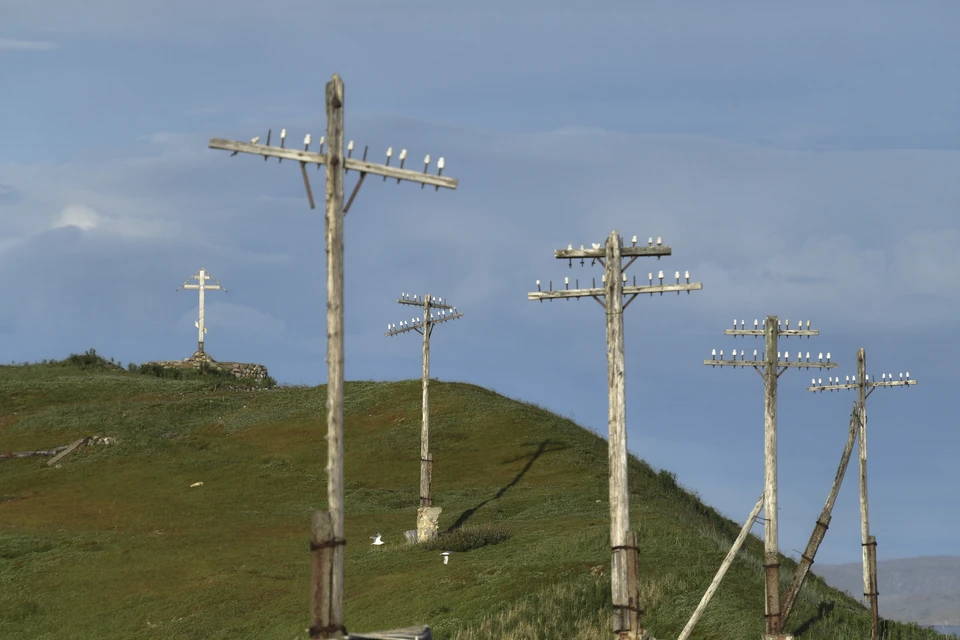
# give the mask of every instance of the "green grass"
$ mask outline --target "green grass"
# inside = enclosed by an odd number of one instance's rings
[[[172,379],[79,363],[0,367],[0,452],[61,446],[85,435],[111,435],[116,445],[82,448],[51,469],[42,457],[0,461],[0,638],[193,638],[304,638],[308,624],[310,572],[308,549],[310,513],[326,503],[325,388],[243,389],[212,376]],[[346,384],[346,623],[351,632],[430,624],[438,638],[608,638],[609,546],[606,441],[566,419],[472,385],[433,382],[431,407],[434,505],[443,507],[440,541],[432,545],[406,545],[402,532],[415,528],[418,498],[420,381],[354,382]],[[644,626],[658,639],[675,638],[694,609],[741,526],[725,518],[676,483],[675,476],[630,459],[631,517],[639,536]],[[762,631],[762,543],[751,536],[692,636],[701,639],[759,638]],[[863,607],[811,575],[787,629],[804,640],[867,638],[870,618]],[[916,626],[889,623],[884,634],[890,640],[941,638]],[[796,565],[784,557],[782,577],[785,589]],[[367,537],[379,531],[388,544],[374,549]],[[455,551],[444,567],[439,550]]]

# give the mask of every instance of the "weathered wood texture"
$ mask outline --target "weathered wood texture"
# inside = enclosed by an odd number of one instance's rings
[[[55,455],[52,459],[47,462],[47,466],[53,466],[56,464],[68,455],[80,447],[88,443],[90,439],[88,436],[77,440],[67,446],[67,448]]]
[[[831,391],[838,390],[859,389],[861,383],[857,382],[841,384],[812,386],[807,388],[808,391]],[[918,384],[916,380],[900,380],[887,382],[883,381],[879,382],[873,381],[865,384],[866,388],[885,387],[910,386]]]
[[[672,255],[672,248],[668,246],[637,246],[621,247],[621,257],[628,257],[641,256],[648,257],[656,257]],[[602,258],[607,258],[606,247],[594,249],[563,249],[555,250],[555,257],[559,259]]]
[[[868,539],[867,550],[868,548],[868,558],[870,570],[870,578],[869,588],[871,599],[871,636],[872,640],[877,640],[879,636],[878,586],[876,568],[877,564],[876,547],[876,539],[872,534]]]
[[[777,334],[781,337],[810,337],[819,335],[819,330],[800,330],[780,329]],[[767,329],[748,330],[746,329],[725,329],[725,335],[740,336],[763,336],[767,335]]]
[[[642,286],[624,286],[621,281],[620,295],[666,293],[698,290],[702,290],[702,283]],[[607,285],[603,288],[575,289],[565,289],[550,291],[528,292],[528,300],[537,300],[561,298],[573,298],[599,296],[606,295]]]
[[[439,530],[438,520],[442,511],[442,507],[421,507],[418,509],[417,522],[417,541],[421,542],[438,538]]]
[[[778,328],[776,316],[768,316],[766,320],[766,365],[764,373],[765,386],[764,407],[764,525],[765,604],[766,634],[777,634],[780,630],[779,556],[778,551],[777,438],[777,374]]]
[[[430,346],[431,322],[430,318],[431,298],[428,293],[424,296],[423,307],[423,313],[422,388],[422,419],[420,460],[420,507],[427,507],[432,506],[431,484],[431,470],[429,446],[429,398],[430,382],[429,378],[430,358]]]
[[[774,358],[777,367],[817,369],[833,369],[840,366],[836,363],[820,362],[818,361],[806,362],[778,360]],[[702,364],[717,366],[724,366],[745,367],[749,366],[766,367],[768,360],[723,360],[705,359]]]
[[[0,453],[0,460],[5,459],[16,459],[37,456],[55,456],[69,447],[71,445],[65,445],[49,449]]]
[[[628,547],[627,554],[627,581],[629,612],[630,625],[629,630],[625,635],[627,640],[642,640],[643,629],[640,623],[640,616],[641,612],[640,605],[639,572],[639,554],[637,532],[629,531],[627,537]]]
[[[430,309],[442,309],[451,310],[455,308],[455,307],[446,303],[438,302],[438,299],[432,298],[430,302]],[[421,307],[423,306],[424,302],[419,300],[404,299],[398,299],[398,303]]]
[[[347,635],[345,640],[432,640],[432,632],[429,626],[423,625],[387,631],[367,632]]]
[[[629,554],[626,548],[630,526],[629,517],[629,494],[627,480],[627,450],[625,420],[625,386],[622,294],[620,238],[617,232],[613,230],[606,242],[606,278],[605,285],[607,356],[608,369],[609,491],[611,522],[611,539],[612,555],[611,579],[614,633],[630,629],[630,609],[627,571]]]
[[[859,423],[858,414],[859,410],[858,403],[854,401],[847,438],[835,478],[824,507],[818,519],[784,599],[781,616],[781,629],[785,627],[796,600],[803,587],[810,568],[814,562],[815,556],[829,526],[832,516],[832,511],[847,469],[857,435],[857,430]]]
[[[457,189],[458,179],[419,172],[356,159],[343,157],[342,150],[338,155],[338,166],[342,169],[351,170],[433,186],[451,189]],[[325,154],[222,139],[213,138],[209,140],[208,148],[247,153],[267,157],[274,157],[302,162],[308,164],[325,164],[329,167],[328,161],[329,151]]]
[[[416,331],[422,333],[424,329],[425,322],[422,322],[414,324],[406,325],[400,328],[391,330],[383,334],[386,336],[392,336],[412,331]],[[441,318],[435,318],[429,322],[431,326],[463,317],[464,313],[460,312],[455,314],[445,316]]]
[[[344,403],[343,393],[344,359],[344,244],[343,221],[343,187],[344,173],[342,169],[344,129],[344,91],[342,79],[335,73],[326,86],[327,133],[328,147],[326,170],[325,216],[326,238],[327,312],[327,380],[328,500],[333,536],[338,539],[344,539],[344,452],[343,431]],[[331,626],[343,626],[344,561],[344,546],[334,546],[332,555],[331,604]],[[342,638],[343,632],[337,629],[325,638]]]
[[[747,537],[760,512],[764,502],[764,496],[761,495],[746,520],[732,546],[717,572],[713,580],[707,589],[693,614],[679,636],[677,640],[687,640],[706,608]]]
[[[311,626],[309,630],[310,638],[327,638],[334,637],[328,630],[332,627],[342,625],[342,620],[335,621],[332,616],[332,609],[335,598],[332,584],[333,574],[333,556],[336,546],[331,514],[327,511],[315,511],[312,515],[311,538],[312,583],[311,588]]]

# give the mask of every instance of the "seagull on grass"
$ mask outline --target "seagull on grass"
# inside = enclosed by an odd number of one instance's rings
[[[381,534],[377,532],[376,536],[371,536],[369,537],[375,541],[371,543],[371,544],[375,546],[379,546],[384,544],[383,540],[381,538]]]
[[[449,559],[450,554],[451,556],[451,552],[447,551],[440,553],[443,558],[443,564],[447,566]]]

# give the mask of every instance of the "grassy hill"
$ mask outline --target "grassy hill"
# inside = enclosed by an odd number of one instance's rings
[[[0,459],[0,638],[72,638],[304,638],[309,613],[309,524],[312,511],[326,506],[325,388],[244,389],[217,377],[166,379],[99,364],[97,358],[76,358],[66,363],[0,367],[0,452],[50,448],[91,434],[114,437],[116,445],[83,447],[51,469],[44,458]],[[420,381],[356,382],[346,384],[346,619],[348,631],[366,631],[429,623],[439,638],[607,638],[609,571],[606,441],[568,420],[473,385],[435,382],[432,387],[431,437],[435,504],[443,507],[441,529],[459,529],[459,537],[444,544],[481,547],[455,553],[444,567],[438,550],[405,545],[402,531],[414,528],[418,493]],[[631,521],[640,538],[643,622],[657,639],[677,637],[740,528],[676,484],[674,475],[630,458]],[[697,628],[693,638],[760,638],[762,631],[762,542],[751,536]],[[862,606],[812,575],[789,625],[798,638],[834,640],[867,638],[870,620]],[[890,640],[941,637],[915,626],[889,623],[885,632]],[[379,531],[388,544],[374,549],[367,538]],[[784,589],[796,565],[784,557]]]

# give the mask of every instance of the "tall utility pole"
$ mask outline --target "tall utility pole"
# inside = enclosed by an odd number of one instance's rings
[[[802,556],[783,602],[781,617],[781,627],[785,627],[787,623],[798,595],[804,584],[805,580],[819,547],[823,540],[832,518],[832,511],[842,482],[844,478],[857,434],[859,423],[859,412],[858,403],[854,401],[848,436],[841,458],[836,475],[824,507],[818,519],[815,524],[814,529]]]
[[[422,308],[423,316],[412,318],[410,322],[401,321],[399,327],[395,324],[389,324],[385,336],[392,336],[411,331],[415,331],[423,336],[422,367],[422,416],[420,470],[420,491],[419,504],[420,508],[432,506],[432,455],[429,451],[429,378],[430,338],[434,325],[462,317],[463,313],[457,312],[456,307],[443,302],[442,298],[432,298],[428,293],[419,300],[417,295],[403,293],[398,301],[399,304],[418,306]]]
[[[613,609],[613,630],[618,637],[634,639],[641,637],[642,629],[639,623],[639,588],[636,575],[637,551],[634,534],[630,531],[627,477],[627,445],[626,440],[623,311],[639,294],[647,294],[701,290],[702,283],[689,283],[689,272],[685,273],[686,283],[680,283],[680,273],[675,273],[676,284],[663,284],[663,270],[658,273],[658,284],[653,284],[653,273],[648,275],[649,284],[637,286],[635,276],[632,287],[627,285],[626,269],[639,257],[658,257],[671,255],[673,251],[658,238],[655,246],[651,237],[647,246],[637,246],[637,237],[633,235],[632,246],[624,247],[620,236],[615,229],[607,239],[605,246],[594,244],[587,250],[582,245],[578,251],[571,245],[565,250],[555,250],[555,258],[568,260],[571,268],[574,259],[579,259],[582,267],[586,258],[599,263],[605,268],[601,287],[597,289],[595,279],[592,288],[580,289],[577,281],[574,289],[569,289],[569,278],[565,278],[565,289],[554,291],[550,282],[549,291],[543,291],[537,280],[538,291],[528,293],[528,299],[542,301],[546,299],[592,297],[605,307],[609,396],[608,422],[609,490],[611,521],[611,585]],[[622,258],[630,258],[629,262],[622,264]],[[623,296],[630,296],[626,303]]]
[[[270,147],[270,131],[266,145],[259,145],[259,136],[248,143],[215,138],[210,140],[209,148],[263,156],[265,161],[271,157],[299,162],[310,206],[315,208],[306,165],[326,165],[326,205],[325,218],[327,289],[327,389],[328,505],[330,520],[330,540],[314,542],[314,552],[332,549],[330,563],[315,562],[311,638],[342,638],[345,631],[343,620],[344,517],[343,512],[343,424],[344,314],[343,305],[344,259],[343,220],[367,174],[406,181],[456,190],[458,180],[440,175],[445,165],[443,158],[438,159],[438,175],[428,175],[430,156],[426,156],[422,173],[403,168],[407,149],[401,150],[399,167],[390,167],[392,147],[387,150],[387,162],[383,164],[366,162],[366,147],[362,160],[352,159],[353,141],[348,144],[346,158],[344,154],[344,85],[339,75],[335,74],[325,87],[328,150],[324,153],[322,136],[318,153],[309,151],[311,136],[306,134],[303,151],[284,148],[286,129],[281,130],[281,147]],[[350,170],[358,171],[359,177],[350,197],[344,206],[344,174]],[[329,576],[321,576],[316,573],[318,566],[328,567]]]
[[[176,290],[179,291],[180,289],[199,290],[199,319],[195,322],[195,326],[198,330],[198,353],[204,354],[204,336],[207,332],[204,310],[205,302],[205,290],[220,290],[227,292],[225,288],[202,268]],[[207,285],[206,280],[214,279],[215,285]],[[189,284],[191,280],[197,280],[199,284]]]
[[[876,552],[876,538],[869,533],[869,521],[867,481],[867,424],[866,401],[876,387],[895,387],[916,385],[917,381],[910,378],[909,371],[895,379],[892,373],[881,374],[881,381],[876,381],[875,376],[866,376],[865,349],[860,347],[857,354],[857,373],[851,381],[848,375],[842,384],[838,377],[834,380],[828,377],[828,384],[824,385],[821,379],[816,380],[807,390],[813,392],[856,389],[858,393],[857,405],[859,409],[858,431],[859,447],[860,504],[864,595],[870,604],[872,620],[871,640],[878,640],[879,625]]]
[[[778,341],[780,337],[809,337],[819,335],[819,331],[810,329],[810,321],[803,329],[802,322],[798,322],[796,329],[789,329],[789,319],[782,325],[776,316],[768,316],[762,324],[755,320],[753,330],[746,329],[744,320],[740,320],[740,329],[734,319],[734,328],[725,330],[724,335],[765,337],[765,351],[760,357],[755,349],[752,360],[746,360],[746,350],[741,350],[739,361],[735,348],[730,359],[725,359],[721,349],[718,357],[714,348],[711,359],[703,360],[703,364],[714,366],[753,367],[764,380],[764,445],[765,479],[764,483],[765,601],[766,636],[778,636],[782,631],[781,623],[778,537],[777,436],[777,389],[779,376],[789,368],[820,369],[836,368],[838,364],[830,362],[830,352],[824,362],[821,352],[817,361],[811,362],[809,351],[804,362],[802,351],[797,353],[797,359],[794,363],[789,360],[789,352],[778,352]]]

